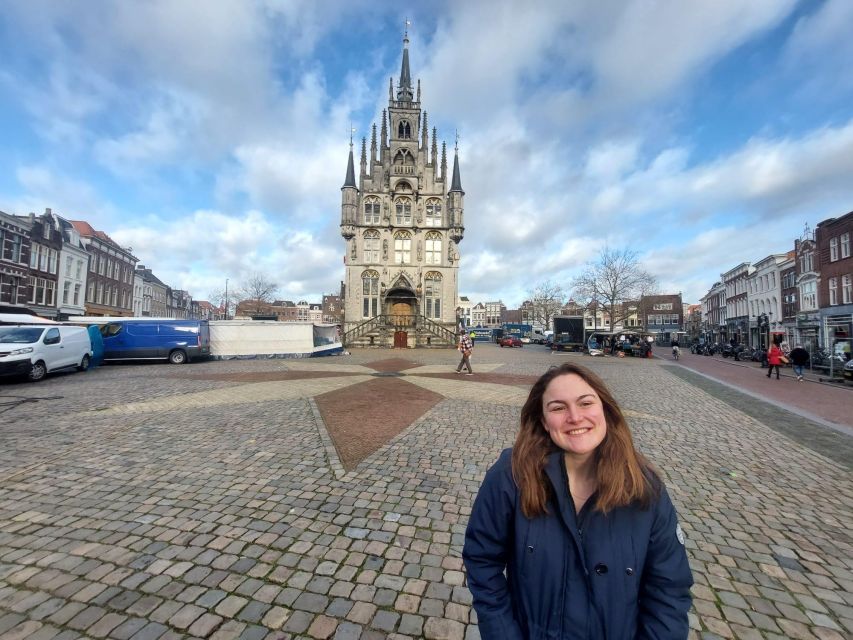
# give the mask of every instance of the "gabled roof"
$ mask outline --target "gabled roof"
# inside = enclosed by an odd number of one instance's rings
[[[89,223],[85,221],[69,220],[68,222],[75,228],[82,237],[96,238],[126,253],[130,253],[128,249],[125,249],[104,232],[94,229]]]

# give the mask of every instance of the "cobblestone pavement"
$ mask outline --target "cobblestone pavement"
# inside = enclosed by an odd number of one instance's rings
[[[846,638],[853,635],[853,489],[849,458],[828,455],[808,437],[795,439],[777,431],[781,409],[750,398],[750,412],[743,411],[734,390],[705,388],[678,366],[658,360],[600,358],[550,353],[539,346],[510,351],[477,344],[472,378],[451,373],[459,359],[453,351],[363,351],[331,359],[211,362],[178,367],[165,365],[104,367],[88,373],[54,376],[39,384],[0,384],[0,638],[42,639],[105,638],[144,640],[175,638],[479,638],[460,556],[465,523],[484,471],[513,440],[527,380],[564,359],[577,359],[602,374],[626,409],[639,447],[661,468],[680,513],[696,582],[691,620],[692,638]],[[383,381],[418,390],[423,401],[403,425],[344,465],[333,429],[367,430],[355,411],[348,426],[342,411],[323,413],[326,400],[362,387],[384,393]],[[828,428],[787,414],[808,435]],[[406,368],[371,365],[391,358],[407,360]],[[338,426],[327,430],[324,415]]]

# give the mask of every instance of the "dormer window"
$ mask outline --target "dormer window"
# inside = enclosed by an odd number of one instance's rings
[[[411,125],[406,121],[404,120],[399,123],[398,128],[398,138],[403,139],[411,139]]]

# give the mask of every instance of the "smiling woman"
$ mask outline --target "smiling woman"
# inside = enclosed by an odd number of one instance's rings
[[[496,464],[488,471],[474,505],[466,534],[463,554],[482,638],[532,638],[537,637],[632,640],[638,637],[687,638],[692,578],[677,515],[659,475],[634,447],[628,425],[612,394],[597,376],[585,368],[567,362],[546,372],[533,386],[521,413],[521,426],[514,448],[504,451]]]

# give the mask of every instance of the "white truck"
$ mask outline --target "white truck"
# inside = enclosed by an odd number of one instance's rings
[[[47,373],[62,370],[73,370],[84,371],[88,369],[92,353],[91,342],[86,328],[74,326],[52,325],[40,324],[36,325],[0,325],[0,375],[23,376],[34,382],[43,379]]]

